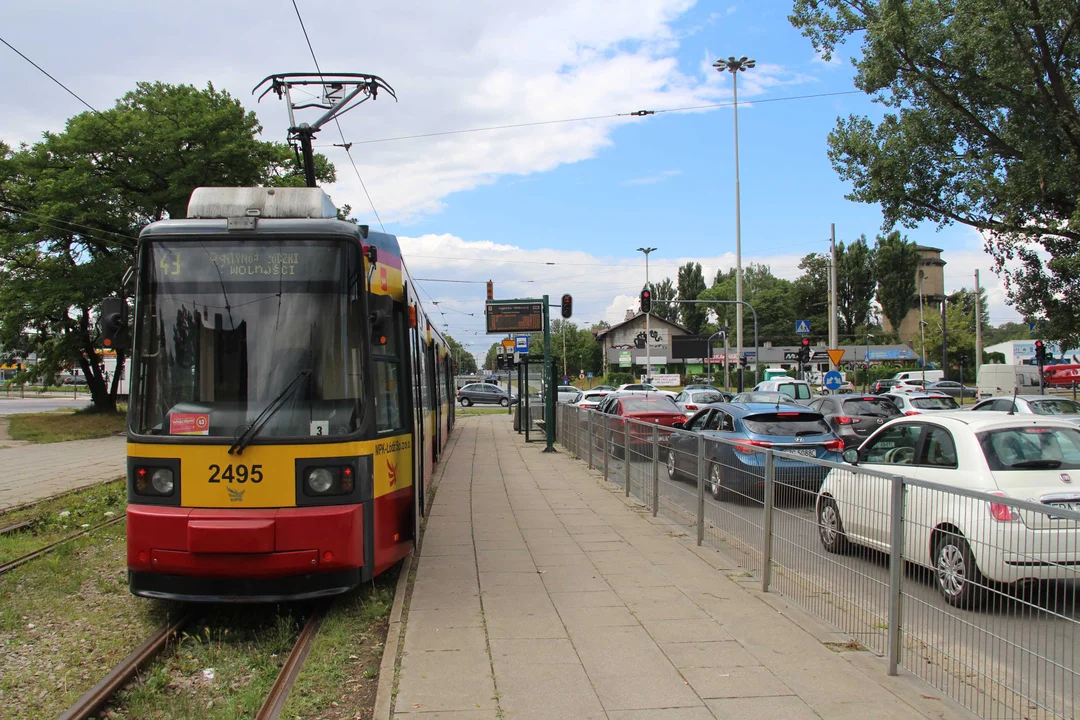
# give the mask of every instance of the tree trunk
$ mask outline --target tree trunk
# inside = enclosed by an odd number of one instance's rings
[[[79,362],[87,382],[93,405],[94,410],[100,412],[116,412],[116,399],[115,392],[110,393],[103,376],[103,365],[97,362],[97,356],[96,349],[87,341],[84,354],[80,356]]]

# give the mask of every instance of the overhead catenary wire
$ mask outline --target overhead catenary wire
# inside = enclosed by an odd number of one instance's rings
[[[0,36],[0,43],[2,43],[34,67],[73,97],[85,106],[95,113],[104,117],[102,113],[73,91],[51,74],[31,59]]]

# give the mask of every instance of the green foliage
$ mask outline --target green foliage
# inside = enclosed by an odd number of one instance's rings
[[[477,370],[476,358],[451,336],[447,334],[444,336],[446,341],[450,348],[452,363],[455,368],[455,373],[462,374],[475,374]]]
[[[804,272],[792,284],[794,320],[809,319],[813,333],[819,335],[828,331],[828,259],[824,254],[813,253],[805,256],[797,267]]]
[[[671,301],[676,300],[676,289],[670,278],[666,278],[653,287],[652,310],[652,314],[656,316],[672,322],[678,322],[679,310],[679,306]]]
[[[889,321],[894,331],[898,330],[902,321],[911,308],[911,301],[916,291],[919,256],[916,244],[901,236],[899,231],[894,231],[887,236],[878,238],[874,253],[876,257],[875,268],[878,283],[877,298],[883,314]]]
[[[692,300],[703,299],[699,297],[706,289],[701,263],[689,262],[678,269],[678,300]],[[707,310],[705,306],[694,304],[679,306],[679,315],[683,326],[690,330],[691,334],[699,334],[704,328],[707,318]]]
[[[852,184],[851,199],[881,205],[887,228],[929,221],[943,225],[960,222],[988,233],[987,247],[1006,278],[1010,301],[1026,317],[1047,317],[1049,337],[1074,346],[1080,337],[1080,19],[1075,0],[996,2],[985,0],[795,0],[790,20],[826,59],[847,40],[861,40],[861,53],[852,60],[857,70],[856,85],[889,109],[878,122],[857,115],[839,120],[829,139],[829,156],[839,176]]]
[[[859,239],[848,246],[841,242],[837,247],[837,301],[839,332],[842,337],[854,336],[858,327],[867,325],[870,321],[877,276],[875,269],[875,253],[868,246],[865,235],[861,235]]]
[[[743,268],[743,299],[756,309],[759,322],[759,341],[763,343],[767,340],[777,343],[795,342],[795,306],[792,281],[774,277],[769,266],[761,264],[751,264]],[[736,296],[735,270],[731,269],[722,276],[722,281],[702,293],[701,299],[734,300]],[[720,305],[716,309],[720,324],[731,328],[731,341],[734,346],[736,313],[734,305]],[[753,315],[747,309],[744,313],[744,345],[750,348],[753,344]]]
[[[197,186],[303,185],[293,151],[285,144],[256,140],[262,129],[255,116],[230,95],[209,85],[203,91],[187,85],[142,82],[102,114],[87,112],[69,118],[63,133],[45,133],[39,143],[14,149],[0,142],[0,345],[11,355],[38,354],[38,363],[29,367],[25,379],[54,375],[63,368],[78,367],[86,378],[96,408],[114,409],[117,383],[106,386],[97,342],[96,309],[103,298],[121,291],[122,274],[134,261],[135,239],[144,224],[165,218],[184,218],[190,193]],[[316,172],[325,183],[334,181],[333,166],[319,155]],[[120,352],[117,367],[122,367],[125,358]]]

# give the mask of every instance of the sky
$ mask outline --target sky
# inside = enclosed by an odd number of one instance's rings
[[[337,204],[350,204],[358,220],[396,235],[435,322],[481,358],[496,337],[484,335],[485,280],[493,280],[496,299],[574,295],[574,323],[620,322],[646,280],[642,246],[658,248],[650,255],[649,280],[675,279],[679,264],[701,261],[707,279],[736,263],[735,165],[732,77],[711,67],[718,58],[749,56],[757,65],[737,78],[742,263],[766,263],[777,276],[795,279],[802,256],[828,250],[831,223],[840,242],[882,232],[880,207],[846,200],[850,187],[840,180],[827,157],[827,137],[839,118],[853,114],[879,118],[883,110],[854,88],[850,45],[826,64],[787,19],[789,1],[613,0],[346,2],[342,0],[296,0],[320,65],[325,72],[364,72],[380,76],[396,90],[398,100],[383,95],[360,106],[320,132],[315,145],[337,165],[337,182],[325,188]],[[109,107],[140,80],[224,87],[260,117],[264,139],[284,141],[288,124],[286,106],[271,95],[258,104],[250,89],[270,73],[315,71],[292,0],[150,3],[131,0],[37,0],[8,6],[0,35],[96,108]],[[86,108],[8,48],[0,45],[0,138],[10,143],[34,141]],[[904,231],[911,240],[944,249],[946,290],[972,287],[976,268],[988,292],[991,323],[1017,320],[978,232],[968,227],[927,225]],[[348,141],[356,170],[339,144]]]

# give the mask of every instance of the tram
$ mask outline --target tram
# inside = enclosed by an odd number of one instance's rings
[[[412,550],[432,475],[454,423],[449,348],[423,311],[394,236],[337,219],[337,209],[319,188],[199,188],[191,195],[186,218],[151,223],[140,234],[134,308],[127,452],[127,560],[130,591],[139,596],[189,601],[262,602],[313,598],[345,592],[385,571]]]

